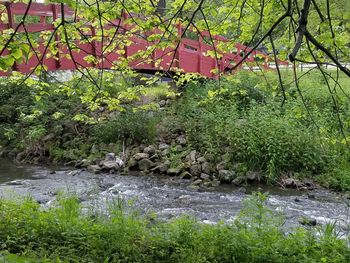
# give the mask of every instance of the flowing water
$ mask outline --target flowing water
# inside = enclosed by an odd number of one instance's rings
[[[186,214],[192,216],[205,223],[215,223],[221,221],[230,222],[236,217],[242,207],[242,200],[248,196],[250,191],[258,190],[256,188],[248,189],[248,194],[242,193],[241,189],[225,186],[210,190],[190,190],[188,181],[165,177],[126,176],[106,174],[95,175],[81,170],[56,169],[46,167],[26,166],[17,166],[6,160],[0,160],[0,196],[6,198],[22,196],[31,196],[44,206],[49,204],[56,198],[58,193],[65,192],[76,194],[83,204],[87,204],[102,208],[112,200],[127,200],[134,207],[142,212],[155,212],[162,220]],[[273,188],[259,188],[260,191],[268,191],[270,195],[268,201],[270,207],[285,214],[287,226],[300,226],[300,218],[316,219],[318,224],[323,224],[327,222],[336,222],[341,233],[347,233],[350,220],[348,216],[348,200],[342,195],[323,190],[317,190],[306,192],[291,190],[284,190]]]

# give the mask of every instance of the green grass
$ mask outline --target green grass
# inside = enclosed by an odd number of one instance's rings
[[[30,200],[12,201],[0,200],[0,242],[1,246],[0,261],[7,262],[194,262],[299,262],[350,262],[350,250],[347,244],[347,240],[338,238],[334,226],[329,225],[327,228],[314,231],[303,229],[296,229],[287,234],[282,230],[283,218],[279,215],[265,207],[266,195],[257,194],[245,201],[245,206],[237,220],[230,224],[205,225],[188,218],[182,218],[167,222],[158,221],[154,216],[141,216],[134,212],[122,210],[120,203],[109,210],[109,216],[102,215],[85,208],[84,213],[76,198],[62,198],[51,208],[43,209],[34,201]]]

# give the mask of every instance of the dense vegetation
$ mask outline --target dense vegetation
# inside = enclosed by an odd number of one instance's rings
[[[74,197],[68,198],[60,198],[55,205],[47,209],[43,209],[33,200],[10,201],[0,200],[0,237],[1,245],[0,260],[7,262],[187,262],[290,262],[350,262],[350,251],[347,245],[347,240],[338,238],[333,224],[314,231],[301,228],[293,230],[287,234],[283,231],[283,217],[265,206],[266,195],[258,194],[245,201],[245,205],[237,220],[230,224],[205,225],[188,218],[175,219],[169,222],[161,222],[151,215],[141,216],[134,212],[127,210],[120,199],[110,208],[108,217],[90,209],[83,209],[88,212],[82,212],[83,208]]]
[[[173,149],[171,153],[172,163],[181,162],[185,152],[195,148],[214,164],[222,161],[239,175],[248,171],[257,171],[261,173],[261,181],[273,183],[285,177],[310,178],[328,187],[339,190],[350,190],[350,173],[348,147],[348,133],[350,122],[350,115],[347,99],[349,87],[347,78],[340,78],[343,90],[335,89],[330,95],[322,77],[318,72],[309,73],[299,82],[302,98],[294,84],[285,85],[288,98],[282,105],[282,95],[276,78],[272,73],[261,75],[242,71],[238,74],[221,80],[220,85],[213,81],[193,81],[184,86],[180,98],[172,101],[170,106],[160,109],[155,102],[175,95],[174,91],[170,91],[165,84],[156,84],[143,90],[139,95],[131,99],[127,98],[116,109],[110,108],[107,103],[100,107],[91,107],[94,100],[84,103],[85,97],[78,93],[68,93],[56,92],[60,84],[54,82],[46,83],[42,81],[29,85],[23,83],[20,87],[14,82],[10,85],[4,82],[1,86],[1,110],[0,141],[5,155],[16,157],[18,161],[37,162],[47,160],[59,162],[67,162],[84,159],[95,160],[101,158],[108,152],[118,153],[129,146],[149,143],[166,133],[171,134],[181,131],[187,135],[190,145],[180,151]],[[110,83],[105,86],[111,96],[121,98],[120,94],[134,84],[130,83],[114,85]],[[284,76],[285,83],[293,83],[287,70]],[[338,101],[334,108],[333,98]],[[67,84],[73,85],[74,80]]]

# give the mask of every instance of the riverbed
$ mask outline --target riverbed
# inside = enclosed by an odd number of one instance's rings
[[[104,209],[116,200],[122,200],[133,209],[137,209],[142,213],[156,213],[158,218],[166,220],[184,215],[194,217],[202,222],[212,224],[221,221],[229,223],[235,219],[242,208],[242,201],[254,191],[270,192],[267,204],[271,208],[284,214],[287,227],[301,226],[300,219],[305,218],[316,221],[318,226],[330,222],[336,223],[341,233],[347,234],[350,221],[349,214],[349,206],[350,202],[345,195],[320,189],[304,192],[273,187],[256,186],[245,189],[228,186],[222,186],[212,189],[191,189],[189,181],[183,180],[173,177],[142,176],[132,175],[104,174],[95,175],[83,170],[55,167],[16,165],[7,160],[0,160],[0,197],[5,198],[17,198],[23,196],[30,196],[44,206],[50,206],[60,193],[67,193],[76,195],[82,203],[88,206],[93,206],[97,209]]]

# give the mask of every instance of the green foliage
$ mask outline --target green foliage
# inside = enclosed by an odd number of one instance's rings
[[[220,84],[210,81],[201,86],[189,84],[183,97],[174,107],[171,113],[186,132],[192,145],[202,152],[214,156],[214,161],[220,161],[225,154],[225,160],[232,169],[236,163],[240,163],[252,170],[261,170],[264,174],[263,180],[270,182],[278,180],[282,175],[295,173],[310,176],[328,178],[327,174],[332,174],[340,162],[348,162],[347,146],[339,130],[339,123],[332,99],[324,83],[318,74],[309,74],[300,81],[304,101],[298,94],[294,85],[285,85],[288,98],[282,105],[282,93],[277,90],[278,86],[277,79],[270,74],[266,73],[264,77],[246,72],[240,72],[232,76],[221,80]],[[345,127],[347,127],[350,114],[345,96],[337,93],[338,107]],[[348,180],[337,172],[329,186],[340,189],[348,189]],[[284,82],[288,83],[291,76],[285,72]],[[348,174],[348,167],[342,173]],[[339,185],[341,177],[345,181]]]
[[[190,262],[282,262],[348,262],[350,258],[350,251],[347,245],[347,241],[338,237],[335,230],[334,225],[329,225],[317,232],[303,229],[291,229],[287,235],[282,229],[282,215],[277,215],[264,204],[268,196],[261,194],[256,194],[245,201],[243,210],[237,220],[231,224],[206,225],[189,218],[183,217],[169,222],[159,221],[152,216],[152,223],[147,216],[140,217],[137,213],[126,209],[124,205],[114,205],[108,216],[94,212],[92,208],[84,209],[75,197],[60,197],[53,206],[44,210],[33,200],[0,200],[0,238],[1,246],[0,259],[13,260],[9,262]],[[118,199],[117,204],[123,203]]]
[[[120,142],[125,140],[130,143],[152,142],[155,138],[156,132],[156,127],[159,118],[155,112],[147,111],[138,111],[134,112],[129,110],[118,113],[118,115],[108,120],[109,121],[102,122],[94,126],[93,130],[93,134],[96,140],[107,144],[112,143]]]

